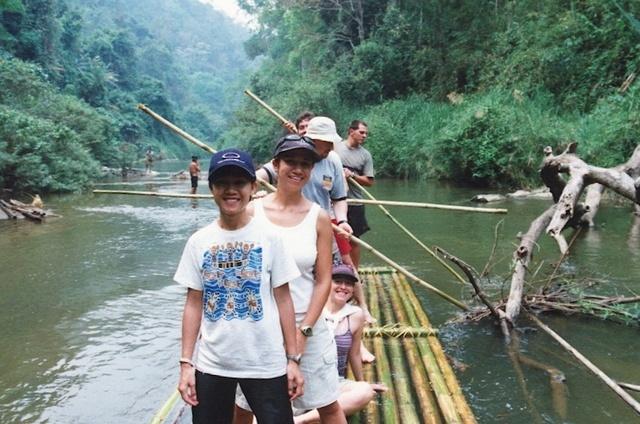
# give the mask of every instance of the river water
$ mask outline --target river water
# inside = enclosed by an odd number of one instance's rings
[[[79,194],[45,197],[46,205],[62,216],[40,225],[27,222],[0,221],[0,311],[2,347],[0,354],[0,423],[147,423],[175,388],[177,382],[181,315],[185,292],[171,281],[186,238],[218,215],[213,202],[136,196]],[[466,368],[457,374],[479,422],[528,423],[532,422],[567,423],[639,422],[638,417],[623,401],[546,335],[522,318],[520,337],[522,354],[563,372],[567,378],[560,397],[553,397],[549,375],[523,364],[520,375],[513,367],[500,334],[491,322],[447,324],[459,312],[440,298],[416,288],[434,325],[441,329],[441,339],[448,354]],[[439,245],[482,271],[491,253],[496,225],[502,219],[491,278],[482,282],[489,294],[508,293],[510,263],[516,235],[550,204],[549,200],[510,200],[490,206],[509,208],[509,215],[498,215],[390,207],[391,212],[428,246]],[[578,277],[585,284],[598,283],[588,290],[605,295],[640,293],[640,227],[625,204],[606,204],[598,215],[596,228],[581,233],[559,273]],[[640,385],[640,339],[637,327],[584,318],[545,315],[542,319],[613,378]],[[471,290],[458,282],[372,206],[367,208],[372,230],[363,239],[421,277],[454,296],[469,302]],[[400,200],[466,205],[476,191],[435,182],[378,181],[371,191],[379,199]],[[112,183],[99,188],[188,192],[188,181],[169,181],[169,171],[182,169],[183,163],[160,163],[156,179]],[[555,243],[541,238],[535,260],[543,262],[538,275],[548,274],[559,256]],[[382,265],[374,256],[364,254],[364,265]],[[206,193],[206,184],[202,183],[199,192]]]

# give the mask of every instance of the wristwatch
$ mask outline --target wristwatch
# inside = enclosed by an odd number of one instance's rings
[[[299,328],[301,332],[305,337],[309,337],[313,335],[312,327],[308,325],[304,325]]]
[[[287,354],[286,356],[287,360],[290,360],[294,362],[299,365],[302,355],[300,354]]]

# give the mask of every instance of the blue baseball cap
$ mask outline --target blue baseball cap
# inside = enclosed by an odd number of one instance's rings
[[[233,148],[226,149],[221,150],[214,154],[210,162],[208,176],[209,181],[213,181],[223,175],[225,169],[228,171],[230,167],[234,167],[244,170],[251,181],[256,181],[256,176],[252,158],[250,154],[241,150]]]

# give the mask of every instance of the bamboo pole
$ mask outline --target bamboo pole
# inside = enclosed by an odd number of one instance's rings
[[[288,123],[289,121],[272,108],[266,103],[263,101],[256,95],[252,92],[247,89],[243,92],[250,97],[258,103],[264,108],[281,121],[282,124]]]
[[[390,364],[393,370],[391,377],[393,382],[393,389],[396,395],[398,413],[401,423],[419,423],[419,418],[414,406],[411,391],[411,381],[407,374],[405,367],[405,357],[403,354],[400,341],[396,339],[389,339],[387,342]],[[381,282],[379,276],[374,275],[372,281],[375,286],[381,307],[382,316],[387,323],[391,322],[393,319],[385,293]]]
[[[168,415],[176,404],[181,398],[178,390],[175,390],[163,405],[156,413],[149,424],[162,424],[166,419]]]
[[[468,311],[469,307],[461,302],[440,290],[424,280],[418,277],[377,250],[367,243],[360,239],[351,235],[350,240],[355,242],[379,258],[405,276],[446,300],[463,310]],[[334,225],[334,229],[346,235],[342,229]]]
[[[361,422],[370,423],[378,423],[379,421],[378,399],[376,395],[372,401],[368,403],[367,408],[361,412],[360,416],[361,418]],[[374,368],[374,364],[368,363],[363,365],[363,369],[365,380],[369,382],[373,382],[377,380],[375,377]],[[374,351],[372,340],[366,339],[364,341],[365,346],[370,352]]]
[[[470,309],[464,304],[411,273],[381,253],[365,242],[352,235],[347,234],[346,232],[336,225],[332,224],[334,230],[347,235],[351,241],[353,241],[360,245],[409,278],[425,287],[451,303],[466,311]],[[206,150],[215,152],[215,150],[196,139],[177,127],[144,105],[141,104],[137,106],[146,113],[153,117],[173,131]],[[270,190],[275,192],[275,187],[262,179],[257,180]],[[197,140],[200,144],[193,142]]]
[[[437,401],[432,391],[433,387],[433,381],[426,377],[430,370],[425,369],[425,364],[421,360],[421,355],[419,354],[416,341],[411,339],[403,338],[402,343],[406,356],[412,380],[411,382],[415,390],[422,413],[423,422],[430,424],[437,424],[442,422],[441,418],[441,414],[437,407]],[[393,287],[393,284],[387,284],[388,289],[391,293],[391,302],[387,301],[384,291],[381,287],[380,289],[382,293],[381,298],[386,323],[394,321],[394,311],[395,313],[395,321],[404,322],[408,322],[405,315],[401,309],[401,303]],[[400,343],[396,340],[391,340],[392,346],[396,346],[396,350],[400,350]],[[380,288],[381,282],[376,278],[376,283]],[[459,421],[450,421],[452,422],[459,423]],[[411,400],[410,395],[407,400]]]
[[[508,213],[508,209],[496,208],[486,208],[462,206],[440,204],[419,202],[412,202],[398,201],[362,199],[347,199],[347,203],[378,205],[421,208],[430,209],[436,209],[457,211],[476,212],[485,213],[504,214]]]
[[[462,283],[466,282],[460,274],[455,271],[452,267],[441,258],[431,249],[421,241],[392,215],[382,204],[378,204],[379,209],[395,224],[407,235],[442,265],[457,279]],[[363,192],[367,197],[373,201],[377,200],[361,185],[353,178],[349,176],[348,181]]]
[[[380,204],[377,205],[389,219],[393,222],[404,232],[421,247],[425,250],[435,259],[441,264],[462,283],[466,282],[452,267],[439,257],[423,243],[395,218],[390,213],[386,208]],[[288,121],[255,95],[248,90],[245,90],[245,93],[255,100],[268,111],[281,121],[284,125]],[[367,197],[374,201],[376,200],[372,195],[353,178],[349,177],[348,179],[349,183],[360,189]]]
[[[464,424],[477,424],[475,417],[465,398],[455,375],[436,336],[428,336],[427,340],[444,378],[449,391],[452,395],[457,410]],[[395,275],[394,280],[400,291],[401,297],[404,301],[411,304],[418,320],[418,324],[422,326],[429,327],[430,323],[428,318],[415,294],[409,285],[407,281]]]
[[[175,125],[143,104],[138,104],[138,109],[139,109],[150,116],[155,119],[169,129],[195,145],[212,154],[216,154],[216,150]],[[257,181],[270,190],[275,192],[275,187],[268,182],[258,177]]]
[[[108,190],[97,189],[93,190],[93,194],[107,194],[130,195],[136,195],[158,197],[179,198],[202,199],[213,199],[213,195],[209,194],[197,194],[175,193],[143,191],[123,190]]]
[[[634,409],[636,413],[640,414],[640,403],[630,395],[615,381],[608,376],[595,365],[548,326],[541,322],[537,317],[530,313],[528,313],[530,319],[554,339],[592,372],[599,378],[626,402],[630,406]]]
[[[373,339],[374,352],[376,357],[376,368],[379,381],[385,384],[389,389],[382,398],[382,414],[381,418],[383,423],[400,423],[397,395],[395,391],[392,382],[391,372],[387,355],[383,341],[380,337]],[[372,316],[379,322],[381,321],[380,310],[377,290],[375,284],[367,284],[368,289],[369,309]]]
[[[439,366],[427,341],[423,339],[418,339],[416,343],[421,353],[422,362],[429,378],[430,383],[438,405],[445,422],[450,424],[455,423],[457,424],[462,422],[448,387],[447,386]],[[412,304],[407,301],[406,296],[399,295],[400,285],[396,280],[391,289],[391,295],[392,299],[398,306],[395,311],[397,316],[398,321],[414,324],[418,321]]]

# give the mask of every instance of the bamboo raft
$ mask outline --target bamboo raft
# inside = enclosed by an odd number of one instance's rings
[[[375,364],[364,364],[365,380],[372,382],[382,382],[390,388],[387,392],[379,395],[367,408],[349,419],[349,423],[375,423],[396,424],[427,423],[431,424],[448,423],[477,424],[476,419],[462,392],[456,377],[445,355],[437,336],[437,331],[432,328],[428,318],[413,290],[403,275],[388,267],[360,268],[371,315],[377,320],[375,327],[367,329],[365,333],[365,345],[376,357]],[[174,424],[190,422],[190,415],[176,390],[153,418],[152,424],[170,423]]]

